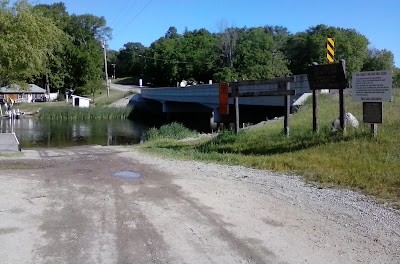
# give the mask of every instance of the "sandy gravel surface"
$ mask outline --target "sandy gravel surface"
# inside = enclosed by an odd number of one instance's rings
[[[377,204],[365,197],[349,191],[321,189],[305,184],[296,177],[240,167],[209,164],[192,161],[179,161],[154,157],[126,147],[110,147],[88,146],[62,149],[48,149],[24,150],[21,157],[0,158],[0,263],[341,263],[400,263],[400,213]],[[119,171],[132,171],[142,174],[139,179],[126,179],[112,176]]]
[[[129,101],[133,95],[129,96],[128,96],[120,99],[114,102],[107,106],[111,107],[115,107],[120,108],[128,106],[129,102]]]
[[[112,83],[110,87],[111,89],[125,92],[129,92],[140,93],[141,91],[141,87],[134,85],[121,85]],[[124,107],[128,106],[129,102],[133,95],[128,95],[130,96],[125,97],[114,102],[109,105],[109,107],[116,107],[121,108],[119,107]]]

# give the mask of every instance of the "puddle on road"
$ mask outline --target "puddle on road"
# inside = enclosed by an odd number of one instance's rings
[[[114,173],[113,176],[118,177],[132,179],[136,179],[141,177],[141,174],[136,172],[130,171],[119,171],[121,172]]]

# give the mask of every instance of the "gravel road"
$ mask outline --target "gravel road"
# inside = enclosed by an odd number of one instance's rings
[[[192,161],[179,161],[150,156],[129,147],[113,147],[86,146],[62,149],[38,149],[24,150],[19,157],[0,157],[0,263],[219,263],[400,263],[400,213],[376,204],[366,197],[350,191],[318,188],[304,183],[298,177],[236,166],[215,165]],[[139,173],[141,177],[136,179],[122,178],[112,175],[123,170]]]
[[[111,89],[120,91],[127,92],[141,93],[141,87],[133,85],[124,85],[114,84],[112,83],[110,87]],[[115,107],[119,108],[128,106],[129,102],[133,95],[132,95],[125,97],[118,100],[110,104],[109,107]]]

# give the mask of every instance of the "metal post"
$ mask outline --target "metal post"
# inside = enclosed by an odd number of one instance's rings
[[[378,125],[376,124],[371,124],[371,134],[372,134],[374,138],[376,138],[378,133]]]
[[[104,57],[105,69],[105,76],[107,91],[107,97],[109,97],[109,92],[110,94],[109,87],[108,78],[107,61],[106,48],[106,44],[105,40],[103,40],[102,45],[104,53]]]
[[[232,84],[231,82],[231,94],[233,98],[234,96],[235,112],[235,132],[238,133],[239,133],[240,127],[240,121],[239,114],[240,116],[239,109],[239,85],[237,82],[233,82]]]
[[[346,132],[345,115],[345,108],[344,93],[344,89],[340,89],[339,92],[340,114],[340,127],[344,135]]]
[[[236,134],[239,133],[239,128],[240,130],[239,125],[239,97],[234,97],[235,107],[235,130]]]
[[[284,101],[285,109],[284,126],[284,132],[287,137],[289,137],[290,129],[289,125],[290,109],[290,95],[285,95]],[[290,90],[290,82],[287,81],[286,84],[286,90]]]
[[[347,87],[341,87],[343,88],[339,90],[339,100],[340,106],[339,104],[340,116],[340,126],[343,134],[347,133],[346,132],[345,113],[345,106],[344,89]],[[342,67],[345,73],[346,73],[346,67],[345,60],[341,59],[339,63],[342,64]]]
[[[315,133],[319,133],[319,128],[318,111],[318,90],[313,90],[312,94],[313,96],[313,132]],[[315,62],[311,63],[314,65],[318,65],[319,64]]]

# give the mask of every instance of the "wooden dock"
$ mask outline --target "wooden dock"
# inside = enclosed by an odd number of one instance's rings
[[[16,133],[0,133],[0,152],[15,151],[20,151],[20,144],[15,134]]]

